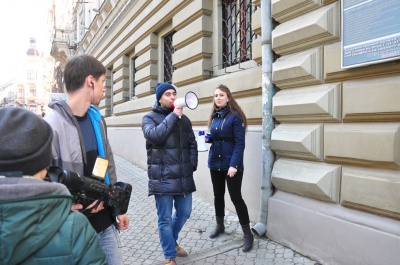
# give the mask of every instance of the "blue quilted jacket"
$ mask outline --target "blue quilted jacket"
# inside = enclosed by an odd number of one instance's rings
[[[243,158],[245,146],[245,130],[243,122],[239,117],[233,114],[229,114],[229,106],[221,109],[217,109],[213,114],[213,119],[210,125],[210,129],[211,139],[207,142],[212,143],[210,148],[208,162],[208,167],[213,170],[223,171],[227,171],[230,166],[240,169],[244,169]]]
[[[197,169],[198,157],[197,144],[190,120],[184,115],[180,118],[172,112],[172,109],[160,107],[157,103],[153,107],[153,111],[144,116],[142,120],[142,128],[146,142],[148,170],[149,184],[149,195],[186,195],[195,191],[196,189],[193,177],[193,172]]]

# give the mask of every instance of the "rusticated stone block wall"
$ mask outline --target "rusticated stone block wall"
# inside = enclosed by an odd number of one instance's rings
[[[400,77],[395,74],[400,70],[398,61],[350,69],[341,69],[340,62],[340,1],[305,0],[301,1],[275,0],[271,5],[273,18],[280,23],[272,32],[273,51],[280,57],[274,62],[272,78],[277,91],[273,99],[273,114],[278,126],[273,130],[271,147],[277,155],[277,160],[273,168],[272,181],[276,188],[283,191],[364,211],[400,220],[399,197],[393,190],[400,190],[400,103]]]

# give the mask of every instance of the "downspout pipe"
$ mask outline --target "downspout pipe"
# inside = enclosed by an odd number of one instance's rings
[[[265,235],[268,213],[268,201],[273,192],[273,187],[271,181],[271,174],[274,161],[274,153],[271,149],[271,136],[274,125],[272,113],[272,98],[274,94],[274,87],[272,81],[272,65],[274,58],[272,50],[272,31],[271,0],[261,0],[261,13],[262,63],[262,102],[263,106],[262,123],[262,162],[261,185],[259,220],[252,228],[252,232],[259,236]]]

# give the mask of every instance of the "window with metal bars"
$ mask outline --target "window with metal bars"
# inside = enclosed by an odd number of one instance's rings
[[[223,47],[222,62],[224,68],[244,62],[252,59],[252,41],[256,34],[252,31],[251,22],[252,15],[255,9],[250,0],[222,0],[222,43]]]
[[[175,32],[172,32],[165,36],[164,37],[164,82],[172,82],[173,73],[175,69],[173,65],[172,58],[172,56],[175,50],[174,51],[173,42],[173,38],[172,38]]]
[[[135,80],[135,74],[137,71],[136,67],[135,66],[135,62],[138,57],[136,56],[135,56],[131,58],[131,94],[131,98],[135,96],[135,88],[137,85],[136,81]]]

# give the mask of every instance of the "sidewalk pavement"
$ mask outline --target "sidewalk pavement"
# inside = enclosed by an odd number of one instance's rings
[[[252,250],[247,253],[242,253],[242,239],[243,235],[236,213],[225,211],[225,232],[215,239],[211,239],[207,236],[215,225],[214,209],[213,205],[197,196],[193,192],[193,208],[191,216],[179,234],[178,244],[184,248],[189,254],[187,257],[175,259],[178,265],[186,264],[191,265],[209,265],[218,264],[239,265],[296,264],[313,265],[318,263],[292,250],[270,240],[264,236],[255,238]],[[114,154],[119,181],[127,182],[132,185],[132,192],[128,212],[130,223],[129,229],[121,232],[124,257],[124,264],[140,265],[145,264],[164,265],[164,258],[159,241],[157,226],[157,217],[154,196],[148,197],[148,179],[146,171]],[[229,194],[225,198],[229,200]]]

